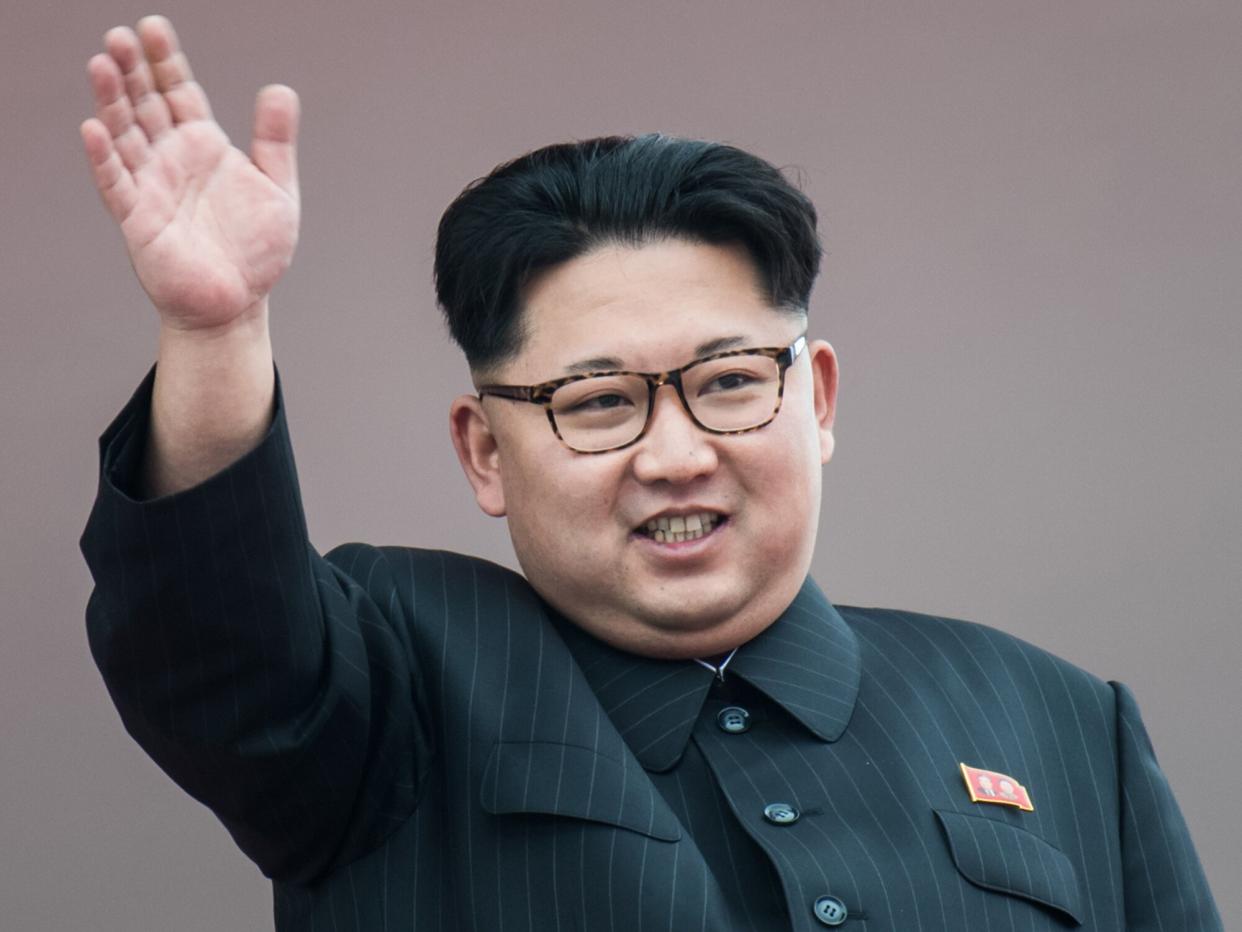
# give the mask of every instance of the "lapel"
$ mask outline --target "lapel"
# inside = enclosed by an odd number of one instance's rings
[[[856,702],[861,674],[860,652],[855,635],[809,576],[792,603],[767,629],[739,648],[725,671],[725,676],[739,676],[771,698],[820,740],[835,741],[845,732]],[[552,617],[596,697],[626,744],[647,771],[668,771],[680,761],[713,680],[713,673],[691,660],[668,661],[628,654],[601,642],[554,613]]]
[[[861,677],[861,656],[856,636],[809,576],[795,599],[777,621],[740,649],[728,669],[764,693],[821,740],[832,742],[840,738],[849,723],[857,699]]]
[[[623,828],[665,843],[681,839],[682,826],[602,707],[574,655],[561,636],[554,612],[538,599],[528,617],[534,624],[520,651],[509,655],[513,675],[503,675],[509,700],[503,707],[497,702],[499,725],[488,753],[479,759],[477,798],[485,811],[495,815],[542,814],[585,820]],[[531,714],[504,715],[513,704]]]

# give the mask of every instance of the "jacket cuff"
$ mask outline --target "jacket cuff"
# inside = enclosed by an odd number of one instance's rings
[[[258,446],[198,485],[168,496],[149,498],[142,497],[140,470],[150,429],[151,411],[156,365],[151,367],[131,397],[99,438],[100,476],[100,495],[118,498],[132,505],[144,505],[167,501],[214,484],[219,485],[229,473],[244,471],[271,458],[272,449],[289,445],[287,425],[279,370],[274,367],[274,410],[271,424]]]
[[[98,662],[105,635],[117,624],[150,617],[206,623],[206,617],[250,616],[258,592],[277,584],[286,600],[315,589],[310,579],[307,532],[282,397],[280,378],[276,373],[274,417],[267,433],[256,447],[205,481],[170,495],[145,500],[139,497],[139,471],[148,436],[154,366],[99,440],[100,469],[96,499],[79,544],[96,584],[87,615]],[[221,586],[218,574],[227,571],[228,586]]]

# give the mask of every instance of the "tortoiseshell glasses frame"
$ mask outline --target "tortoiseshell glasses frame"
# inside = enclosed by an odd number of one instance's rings
[[[621,370],[603,370],[573,375],[525,386],[488,384],[478,387],[478,397],[491,396],[532,403],[542,406],[555,436],[570,449],[583,454],[595,454],[615,451],[631,446],[644,436],[650,424],[657,390],[665,384],[673,385],[684,409],[694,424],[706,432],[721,435],[741,434],[757,430],[772,422],[781,409],[786,371],[807,346],[804,333],[787,346],[746,348],[724,351],[700,357],[679,368],[658,373]],[[621,376],[642,378],[648,386],[647,410],[642,426],[634,436],[623,442],[596,449],[581,449],[568,442],[560,431],[553,408],[553,395],[564,386],[590,379]],[[691,408],[686,396],[683,381],[683,374],[704,364],[723,359],[742,356],[760,356],[775,360],[778,375],[775,402],[770,414],[757,423],[734,429],[717,429],[704,424]]]

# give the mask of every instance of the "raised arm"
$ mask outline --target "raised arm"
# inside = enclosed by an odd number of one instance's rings
[[[298,235],[299,207],[295,146],[299,112],[297,96],[288,86],[268,85],[257,93],[250,155],[233,146],[212,116],[207,97],[195,80],[170,22],[154,15],[139,21],[136,31],[118,26],[104,35],[105,50],[87,63],[97,114],[81,124],[81,134],[99,193],[122,233],[134,269],[160,320],[159,351],[142,485],[147,498],[171,494],[203,481],[255,447],[271,423],[274,382],[268,314],[270,291],[292,259]]]
[[[258,93],[250,155],[233,148],[213,118],[167,20],[149,16],[134,30],[113,28],[89,66],[97,116],[82,123],[82,136],[101,196],[122,232],[132,263],[161,321],[158,365],[100,438],[100,488],[80,544],[96,583],[86,611],[90,647],[127,730],[177,783],[215,812],[247,854],[271,877],[305,883],[378,846],[413,809],[431,749],[412,702],[415,662],[406,648],[408,623],[389,564],[379,551],[356,544],[321,558],[308,538],[284,411],[280,410],[268,331],[268,294],[291,260],[299,225],[294,150],[298,101],[290,89],[271,85]]]

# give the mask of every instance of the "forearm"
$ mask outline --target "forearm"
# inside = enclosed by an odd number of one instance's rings
[[[215,330],[182,331],[166,326],[161,329],[158,360],[153,391],[150,428],[141,471],[141,494],[146,498],[162,497],[187,489],[213,476],[258,446],[273,421],[274,371],[266,299],[240,322]]]
[[[415,681],[403,639],[408,623],[395,596],[397,584],[377,551],[355,545],[332,564],[317,555],[307,537],[292,450],[276,374],[272,424],[259,444],[232,465],[175,497],[142,502],[132,495],[152,411],[153,373],[102,435],[99,491],[81,545],[96,584],[86,612],[90,649],[128,731],[178,784],[216,811],[245,851],[271,876],[303,879],[324,869],[334,857],[357,856],[394,827],[390,815],[411,809],[425,750],[416,744],[410,683]]]

